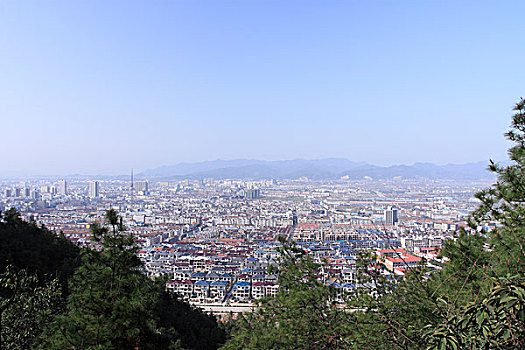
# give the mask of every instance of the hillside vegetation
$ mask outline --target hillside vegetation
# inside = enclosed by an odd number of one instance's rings
[[[225,341],[225,334],[214,318],[194,309],[166,291],[164,280],[150,280],[138,270],[141,263],[136,254],[137,248],[132,237],[126,234],[116,211],[110,209],[106,214],[106,226],[95,225],[93,231],[94,239],[102,244],[102,250],[78,249],[65,239],[33,224],[22,221],[15,210],[8,210],[0,223],[0,325],[1,349],[215,349]]]

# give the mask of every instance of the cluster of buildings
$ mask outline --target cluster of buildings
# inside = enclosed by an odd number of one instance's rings
[[[472,195],[487,183],[419,180],[357,181],[265,180],[259,181],[203,179],[167,182],[72,178],[58,181],[41,180],[0,182],[0,211],[14,206],[26,220],[32,220],[64,235],[80,246],[92,245],[90,230],[93,222],[102,222],[105,210],[115,207],[122,216],[129,233],[135,236],[140,249],[138,254],[144,265],[144,272],[149,276],[168,276],[167,287],[195,305],[250,306],[254,300],[274,295],[279,291],[277,268],[279,263],[278,240],[280,236],[301,246],[315,261],[324,264],[318,273],[318,280],[345,291],[356,287],[356,255],[363,249],[375,252],[378,264],[384,274],[399,278],[409,269],[419,266],[438,268],[439,250],[447,239],[452,238],[457,230],[465,226],[465,218],[478,204]]]

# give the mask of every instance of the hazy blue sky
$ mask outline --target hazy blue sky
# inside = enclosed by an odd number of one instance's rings
[[[383,165],[424,161],[454,163],[505,158],[508,145],[502,135],[509,125],[512,105],[525,93],[525,1],[270,1],[266,0],[210,1],[46,1],[0,0],[0,175],[94,173],[115,174],[186,161],[241,158],[274,159],[341,157]]]

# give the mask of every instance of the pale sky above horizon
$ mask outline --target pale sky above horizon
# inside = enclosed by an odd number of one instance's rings
[[[458,163],[506,159],[508,144],[503,135],[510,123],[513,105],[525,94],[524,1],[276,1],[272,0],[234,1],[211,0],[175,1],[50,1],[0,0],[0,176],[91,174],[127,174],[130,168],[140,170],[183,162],[244,158],[272,160],[340,157],[379,165],[410,164],[415,162]]]

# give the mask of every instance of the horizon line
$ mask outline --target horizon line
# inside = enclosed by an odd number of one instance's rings
[[[166,165],[162,165],[145,168],[139,172],[135,172],[139,177],[144,172],[167,167],[171,167],[183,164],[192,164],[211,163],[219,161],[224,161],[228,162],[233,161],[249,161],[272,162],[307,161],[340,160],[349,161],[355,163],[362,163],[366,165],[385,168],[400,166],[413,166],[417,164],[429,164],[439,166],[459,165],[476,164],[486,162],[488,168],[490,159],[484,160],[450,163],[440,163],[428,161],[416,161],[408,163],[395,163],[387,165],[380,165],[363,161],[352,160],[348,158],[340,157],[327,157],[325,158],[302,158],[280,159],[266,160],[268,159],[246,158],[233,158],[229,159],[217,158],[212,160],[190,161],[184,161]],[[78,172],[57,174],[37,174],[29,172],[25,174],[8,175],[4,176],[0,175],[0,180],[7,181],[7,180],[38,179],[76,177],[129,177],[129,174],[121,173],[104,172],[96,174],[82,173]],[[500,160],[495,160],[494,163],[508,162],[509,160],[502,161]],[[180,176],[189,175],[191,174],[180,174]],[[225,168],[217,168],[220,169],[227,169]],[[137,169],[135,166],[133,169]]]

